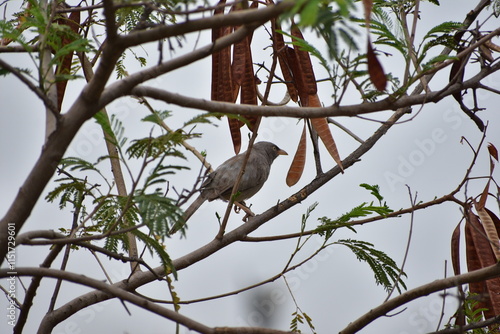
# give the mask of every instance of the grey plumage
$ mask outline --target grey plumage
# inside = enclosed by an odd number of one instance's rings
[[[174,228],[169,233],[174,234],[194,213],[206,200],[211,201],[219,198],[228,201],[235,183],[245,159],[246,151],[229,159],[217,168],[213,173],[209,174],[207,178],[203,183],[201,187],[201,192],[198,198],[185,210],[182,225]],[[275,159],[280,155],[287,155],[287,153],[274,144],[269,142],[259,142],[254,144],[246,165],[244,173],[240,181],[237,193],[236,201],[243,201],[255,195],[262,187],[268,178],[271,166]]]

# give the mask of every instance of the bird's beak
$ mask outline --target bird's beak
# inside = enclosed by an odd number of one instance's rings
[[[278,152],[278,155],[287,155],[289,154],[285,151],[281,149],[280,149],[276,152]]]

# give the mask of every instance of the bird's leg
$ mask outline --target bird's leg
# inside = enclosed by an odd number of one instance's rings
[[[242,210],[246,213],[242,220],[244,221],[248,221],[246,220],[250,217],[256,216],[255,215],[250,209],[250,207],[246,206],[245,202],[241,201],[239,202],[234,202],[235,206],[234,209],[236,213],[238,213]]]

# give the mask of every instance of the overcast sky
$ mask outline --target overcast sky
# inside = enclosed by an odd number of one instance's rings
[[[301,203],[259,229],[254,235],[276,235],[294,232],[299,229],[302,214],[315,202],[320,203],[309,219],[311,229],[321,216],[336,218],[360,203],[374,200],[359,184],[378,184],[389,206],[395,210],[411,205],[407,185],[420,201],[427,201],[451,192],[463,177],[472,157],[470,148],[460,143],[462,135],[476,148],[482,135],[473,122],[466,117],[451,97],[442,102],[414,108],[408,119],[419,113],[413,120],[397,125],[359,162]],[[382,287],[376,285],[368,265],[359,262],[346,248],[332,247],[303,267],[287,275],[288,282],[299,307],[311,317],[318,333],[333,333],[381,303],[387,295]],[[0,157],[0,214],[5,213],[37,158],[43,143],[44,111],[42,104],[13,75],[0,79]],[[189,300],[228,292],[266,279],[280,272],[294,249],[296,240],[267,243],[236,243],[205,260],[179,273],[179,281],[173,283],[181,299]],[[287,330],[295,307],[283,279],[258,289],[220,300],[183,306],[181,312],[209,326],[269,326]],[[405,270],[407,287],[412,288],[452,274],[450,262],[450,237],[461,216],[457,205],[447,204],[415,213],[411,243]],[[273,165],[271,176],[261,192],[250,200],[254,213],[262,212],[278,201],[285,199],[311,181],[315,174],[310,143],[305,174],[297,185],[290,188],[284,183],[302,128],[294,118],[263,119],[259,139],[272,141],[288,152],[289,156],[280,156]],[[128,315],[118,300],[112,300],[88,308],[71,317],[56,328],[55,333],[87,333],[96,331],[111,333],[143,333],[146,325],[148,333],[167,333],[173,329],[171,322],[130,305],[132,316]],[[410,303],[400,315],[377,320],[361,333],[420,333],[435,330],[441,313],[442,298],[436,294]],[[406,248],[410,226],[410,216],[357,227],[357,233],[340,231],[337,238],[351,238],[369,241],[401,264]],[[190,221],[187,240],[176,237],[168,241],[167,250],[173,259],[210,242],[218,229],[214,212],[224,213],[225,205],[222,201],[204,204]],[[199,98],[210,98],[210,59],[204,59],[186,68],[165,75],[153,82],[153,86]],[[198,150],[206,150],[210,164],[217,166],[233,154],[227,123],[225,119],[215,122],[219,126],[199,125],[196,130],[206,135],[191,142]],[[422,19],[419,25],[420,35],[434,25],[445,20],[462,21],[473,6],[471,1],[442,0],[440,8],[425,2],[421,3]],[[152,126],[138,121],[149,112],[133,99],[122,99],[109,106],[108,112],[120,118],[130,139],[147,136]],[[56,229],[70,226],[71,213],[41,199],[21,232],[38,229]],[[67,155],[76,155],[91,161],[105,154],[99,128],[89,120],[72,144]],[[498,97],[480,93],[481,119],[490,121],[486,140],[500,148]],[[44,280],[39,290],[25,333],[34,333],[47,308],[54,284],[53,280]],[[89,252],[72,252],[67,269],[100,279],[106,279]],[[39,247],[19,249],[17,256],[17,266],[38,266],[48,253]],[[377,127],[379,123],[359,119],[339,118],[338,121],[366,140]],[[183,122],[202,112],[154,102],[155,108],[173,110],[173,117],[166,122],[173,128],[181,127]],[[188,155],[191,170],[182,172],[169,180],[177,189],[190,188],[199,170],[199,161]],[[342,157],[348,156],[359,144],[338,129],[331,127]],[[165,283],[151,283],[138,291],[154,298],[170,299]],[[64,284],[58,306],[89,290],[72,284]],[[110,275],[115,283],[128,275],[129,265],[108,262]],[[380,57],[386,72],[402,73],[403,66],[400,57]],[[487,175],[489,163],[484,146],[472,175]],[[30,67],[28,56],[1,54],[2,58],[19,67]],[[70,82],[63,109],[67,109],[78,94],[81,85]],[[331,85],[324,83],[319,85],[319,94],[325,106],[331,104]],[[152,65],[157,62],[156,43],[140,51]],[[322,240],[318,236],[299,255],[297,261],[310,255]],[[431,89],[439,89],[447,80],[448,70],[431,82]],[[444,323],[452,315],[456,300],[448,296]],[[198,36],[189,34],[184,50],[178,50],[174,56],[190,50]],[[469,195],[476,195],[485,185],[479,180],[469,185]],[[499,88],[500,75],[496,74],[485,81],[486,85]],[[126,62],[129,73],[139,70],[130,54]],[[334,167],[334,163],[322,150],[324,170]],[[199,37],[199,46],[208,43],[211,37],[206,32]],[[229,222],[230,229],[241,223],[241,218],[235,215]],[[359,103],[358,96],[346,96],[345,104]],[[390,112],[369,116],[384,120]],[[16,2],[12,0],[7,9],[17,11]],[[150,259],[152,266],[159,265],[159,259]],[[0,332],[9,327],[1,321]],[[280,91],[271,96],[280,101]],[[22,282],[27,286],[31,280],[23,277]],[[5,299],[1,299],[0,309],[4,309]],[[43,195],[53,188],[51,183]],[[470,103],[471,93],[464,100]],[[262,48],[255,48],[258,55]]]

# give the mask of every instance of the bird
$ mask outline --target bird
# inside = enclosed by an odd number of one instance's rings
[[[169,234],[173,234],[179,230],[205,201],[212,201],[218,199],[229,201],[233,189],[245,159],[246,151],[227,160],[207,176],[206,180],[202,183],[200,195],[185,211],[182,218],[182,221],[171,229]],[[272,164],[279,155],[288,155],[287,152],[281,149],[276,145],[270,142],[262,141],[254,144],[251,151],[236,193],[235,201],[241,202],[253,196],[261,189],[268,178]]]

